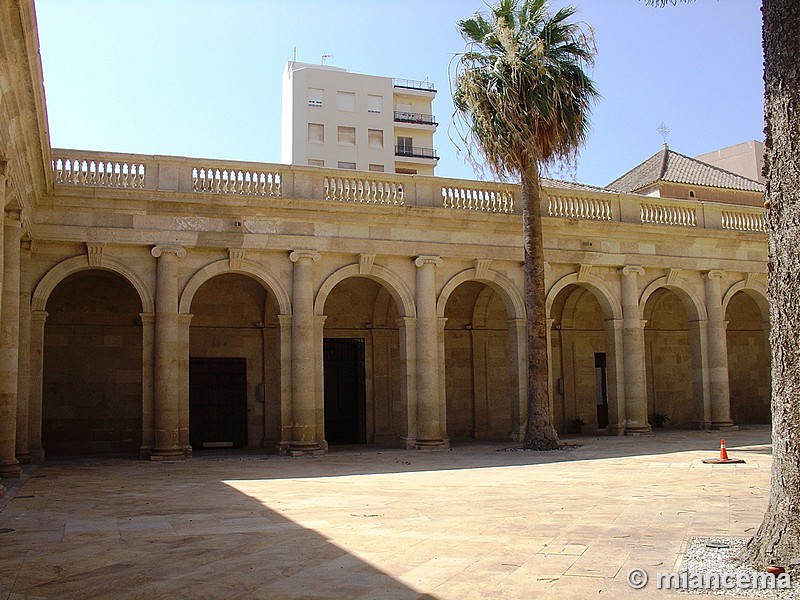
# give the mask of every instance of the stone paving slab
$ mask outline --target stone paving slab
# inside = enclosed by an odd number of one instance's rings
[[[692,536],[748,536],[759,524],[767,501],[771,460],[768,427],[753,427],[724,433],[729,454],[748,461],[738,465],[706,465],[701,460],[718,455],[718,433],[659,430],[653,437],[569,437],[578,448],[547,453],[508,451],[502,443],[456,446],[451,452],[425,452],[365,447],[335,449],[325,457],[295,458],[259,455],[199,456],[182,464],[106,459],[56,462],[26,469],[26,476],[0,503],[0,527],[15,530],[0,535],[0,600],[87,598],[143,599],[350,598],[406,599],[639,598],[674,596],[675,592],[629,588],[626,573],[635,566],[654,573],[675,571]]]

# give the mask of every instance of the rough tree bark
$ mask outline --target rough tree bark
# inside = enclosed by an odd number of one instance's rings
[[[558,447],[559,440],[553,424],[552,407],[550,406],[546,306],[542,228],[540,205],[540,192],[537,165],[533,164],[521,177],[522,197],[523,242],[525,257],[524,267],[525,277],[524,283],[527,318],[527,344],[528,360],[527,383],[527,404],[528,416],[524,444],[525,448],[537,450],[552,450]]]
[[[797,576],[800,565],[800,334],[800,199],[800,2],[796,0],[765,0],[762,4],[765,96],[765,161],[767,176],[766,206],[769,237],[769,285],[772,361],[772,434],[773,460],[769,502],[762,524],[740,557],[757,568],[772,564],[787,567]]]

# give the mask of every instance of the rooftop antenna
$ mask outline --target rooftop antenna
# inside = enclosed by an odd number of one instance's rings
[[[293,49],[293,62],[296,62],[297,60],[297,50],[296,45]]]
[[[327,60],[334,57],[333,56],[332,54],[325,54],[321,55],[321,65],[325,65],[326,60]]]
[[[657,130],[661,136],[663,141],[664,146],[667,146],[667,138],[670,132],[670,130],[666,124],[662,121],[658,127]]]

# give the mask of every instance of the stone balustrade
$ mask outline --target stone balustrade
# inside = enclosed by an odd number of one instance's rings
[[[180,157],[140,155],[54,149],[52,165],[55,186],[76,186],[216,195],[303,199],[376,205],[409,206],[505,214],[521,214],[520,190],[519,185],[416,175],[347,171],[291,165],[193,159]],[[690,200],[680,200],[556,187],[544,187],[541,201],[542,216],[573,221],[587,220],[619,222],[761,233],[766,231],[763,208]]]

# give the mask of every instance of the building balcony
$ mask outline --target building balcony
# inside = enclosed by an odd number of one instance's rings
[[[394,111],[394,122],[437,126],[438,124],[434,115],[420,113],[401,111]]]
[[[395,156],[403,157],[424,158],[436,160],[440,160],[435,150],[430,148],[424,148],[401,145],[395,145]]]
[[[409,90],[417,90],[436,94],[436,90],[434,84],[428,81],[421,81],[395,78],[393,81],[393,87]]]

